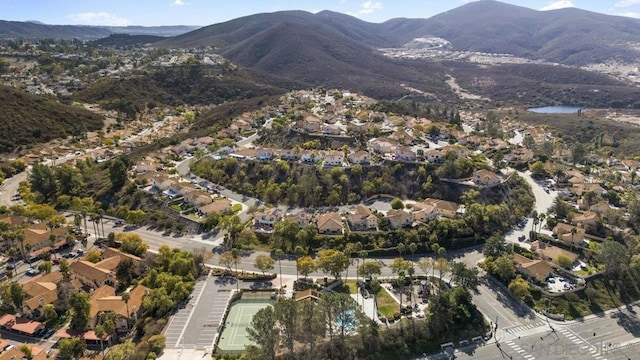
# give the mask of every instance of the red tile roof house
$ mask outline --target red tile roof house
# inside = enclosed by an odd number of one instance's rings
[[[81,283],[89,288],[95,289],[104,285],[110,285],[117,286],[117,280],[115,271],[122,258],[121,256],[113,256],[104,259],[95,264],[84,260],[79,260],[71,263],[70,268],[72,272]]]
[[[98,323],[100,313],[105,312],[112,312],[116,314],[116,331],[126,332],[136,320],[142,306],[143,299],[148,292],[148,288],[139,284],[129,292],[130,297],[127,303],[122,300],[122,296],[116,296],[114,287],[106,285],[95,290],[91,295],[91,304],[89,328],[93,330]]]
[[[12,314],[5,314],[0,317],[0,327],[15,332],[22,334],[28,335],[32,335],[40,329],[44,329],[44,325],[37,321],[30,320],[26,318],[18,317]]]

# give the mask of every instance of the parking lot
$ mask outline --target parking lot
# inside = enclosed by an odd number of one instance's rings
[[[567,279],[560,277],[552,277],[547,279],[547,287],[550,292],[562,292],[574,289],[574,285],[570,283]]]
[[[205,280],[197,280],[191,299],[184,303],[170,319],[169,324],[165,332],[166,340],[166,347],[176,349],[180,348],[203,349],[211,348],[224,314],[228,300],[236,286],[235,281],[222,281],[217,277],[207,277]]]

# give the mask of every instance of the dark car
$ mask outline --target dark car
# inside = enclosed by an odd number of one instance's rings
[[[10,263],[5,267],[9,270],[14,270],[16,267],[17,266],[13,263]]]
[[[43,334],[43,338],[47,338],[47,339],[51,337],[55,332],[57,330],[53,329],[49,329]]]

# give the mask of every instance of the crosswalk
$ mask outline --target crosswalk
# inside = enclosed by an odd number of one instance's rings
[[[581,355],[583,356],[588,354],[596,360],[607,360],[603,355],[599,353],[599,349],[596,347],[591,345],[579,336],[567,328],[560,328],[557,332],[568,339],[574,344],[579,347]]]
[[[540,320],[530,324],[508,327],[503,330],[512,335],[517,336],[524,336],[536,334],[545,331],[549,329],[549,328],[546,322]]]
[[[509,346],[523,358],[527,360],[535,360],[535,358],[533,355],[529,354],[520,346],[513,341],[506,341],[505,344]]]

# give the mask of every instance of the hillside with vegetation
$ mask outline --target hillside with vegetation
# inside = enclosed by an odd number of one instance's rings
[[[640,95],[640,90],[636,87],[631,87],[627,84],[606,75],[568,67],[536,64],[506,64],[487,67],[473,64],[460,65],[454,63],[451,73],[461,87],[473,93],[484,95],[494,101],[533,105],[568,104],[587,107],[617,108],[626,107],[640,108],[640,104],[637,100]]]
[[[143,109],[164,105],[174,106],[184,104],[216,104],[228,101],[234,101],[269,95],[283,94],[293,88],[302,87],[299,83],[279,78],[251,69],[230,67],[225,68],[195,65],[190,65],[171,67],[153,67],[129,77],[122,79],[107,78],[96,81],[88,88],[75,95],[75,99],[81,101],[101,104],[106,108],[117,108],[122,104],[132,107],[137,113]]]
[[[87,132],[102,129],[104,118],[80,107],[60,103],[54,97],[31,95],[10,87],[0,86],[0,152],[10,152],[16,150],[18,147],[47,142],[53,139],[69,136],[82,136]]]

